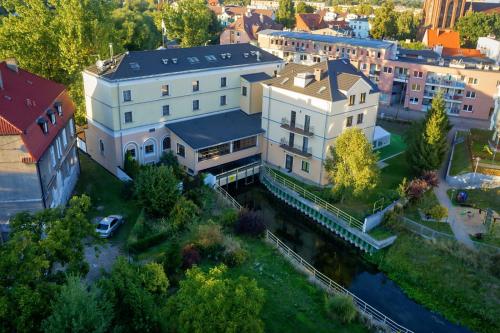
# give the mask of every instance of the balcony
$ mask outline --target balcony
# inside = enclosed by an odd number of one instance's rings
[[[408,80],[408,75],[403,73],[395,73],[394,76],[394,80],[399,81],[407,82]]]
[[[292,123],[291,123],[289,119],[285,118],[282,118],[281,123],[281,128],[283,128],[292,132],[299,134],[299,135],[308,136],[310,137],[314,135],[314,128],[310,126],[305,127],[305,125],[301,124],[297,124],[296,122]]]
[[[310,158],[312,157],[312,151],[311,147],[305,147],[297,145],[290,145],[287,138],[282,138],[280,143],[280,147],[292,153],[303,157]]]
[[[462,102],[463,94],[443,94],[444,100],[447,102],[456,103],[460,103]],[[429,91],[424,91],[424,98],[433,99],[436,93],[437,92]]]
[[[431,77],[427,77],[426,82],[426,84],[444,86],[444,87],[459,88],[465,88],[466,85],[465,82],[457,80],[453,80],[442,78]]]

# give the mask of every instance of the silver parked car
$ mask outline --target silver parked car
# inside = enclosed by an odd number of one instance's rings
[[[120,225],[124,223],[124,220],[122,216],[118,215],[111,215],[102,219],[98,224],[96,228],[96,231],[101,238],[108,238],[112,236],[116,231]]]

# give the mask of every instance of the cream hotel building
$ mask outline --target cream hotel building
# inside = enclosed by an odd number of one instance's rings
[[[230,44],[191,48],[133,52],[125,53],[86,69],[83,74],[87,112],[88,128],[86,132],[87,153],[111,172],[118,175],[127,152],[142,164],[157,163],[164,152],[171,150],[188,173],[209,172],[215,174],[243,165],[262,160],[295,176],[324,186],[328,181],[323,165],[334,139],[347,128],[360,127],[375,148],[380,146],[375,124],[379,97],[378,87],[346,60],[327,61],[311,66],[296,64],[285,65],[283,60],[250,44]]]

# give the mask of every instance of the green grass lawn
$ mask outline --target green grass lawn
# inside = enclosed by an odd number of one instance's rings
[[[81,172],[75,191],[77,195],[86,194],[92,199],[92,208],[88,216],[92,219],[96,217],[102,217],[113,214],[124,215],[126,223],[118,229],[118,231],[110,241],[117,242],[124,242],[128,237],[128,235],[134,224],[140,211],[134,201],[124,199],[123,194],[124,184],[117,178],[93,160],[87,154],[79,153],[80,160]]]
[[[493,131],[489,130],[475,129],[471,129],[471,133],[470,137],[471,141],[471,146],[472,154],[476,157],[481,158],[481,162],[493,164],[500,165],[500,154],[497,153],[493,161],[493,154],[492,150],[488,148],[488,142],[492,137]]]
[[[464,189],[468,194],[468,198],[465,204],[470,204],[477,208],[485,209],[490,208],[500,213],[500,187],[495,188],[475,189]],[[448,190],[448,194],[452,201],[454,205],[458,204],[455,199],[456,193],[461,190],[454,190]],[[452,198],[452,192],[455,195]]]
[[[403,136],[407,133],[411,125],[409,123],[405,122],[392,121],[388,120],[377,119],[377,120],[376,124],[391,133]]]
[[[492,274],[496,264],[488,257],[480,253],[472,252],[457,245],[452,245],[448,242],[436,242],[426,241],[419,237],[404,233],[400,233],[394,245],[375,254],[368,260],[376,262],[381,270],[386,272],[409,296],[432,310],[440,313],[453,322],[460,323],[470,328],[476,332],[485,333],[500,332],[500,280],[500,276]]]
[[[325,294],[322,290],[309,283],[304,275],[298,272],[275,250],[261,240],[249,239],[244,238],[244,244],[250,256],[244,264],[229,270],[229,274],[235,277],[242,275],[255,279],[260,287],[266,291],[266,299],[262,313],[262,318],[265,324],[265,332],[286,332],[369,332],[361,323],[346,325],[341,325],[338,321],[330,319],[326,314],[323,306]]]
[[[408,218],[415,222],[423,225],[437,231],[452,235],[453,233],[449,223],[444,222],[440,222],[426,221],[422,220],[420,215],[418,209],[424,209],[427,207],[431,207],[440,204],[436,196],[432,190],[428,190],[424,195],[420,201],[415,203],[410,204],[405,209],[404,215]]]
[[[467,140],[456,144],[454,150],[452,161],[450,169],[450,175],[453,176],[465,173],[472,172],[471,158],[469,149],[467,147]],[[464,136],[467,134],[463,132],[459,132],[458,136]]]
[[[401,153],[405,151],[407,147],[407,146],[403,139],[401,135],[395,134],[391,134],[391,141],[389,145],[385,147],[381,148],[375,151],[379,152],[379,160],[383,161],[384,160],[390,157]]]

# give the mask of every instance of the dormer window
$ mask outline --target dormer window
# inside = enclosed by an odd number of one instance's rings
[[[56,114],[54,110],[52,109],[48,109],[46,112],[47,116],[52,124],[55,125],[56,123]]]
[[[40,116],[37,120],[37,123],[40,127],[44,134],[47,134],[49,130],[48,126],[48,122],[45,118],[41,117]]]
[[[55,110],[56,110],[58,115],[60,116],[64,116],[63,115],[62,103],[60,102],[56,102],[54,105]]]

